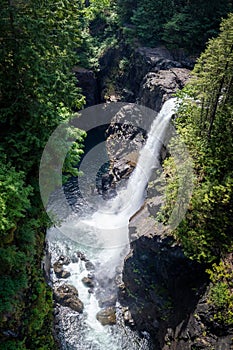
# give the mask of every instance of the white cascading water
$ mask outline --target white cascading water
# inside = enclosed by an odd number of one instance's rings
[[[145,190],[151,175],[152,171],[159,163],[160,152],[165,138],[170,119],[174,113],[176,99],[173,98],[164,103],[163,107],[152,124],[146,143],[141,151],[136,167],[128,181],[127,187],[119,192],[116,197],[110,200],[90,217],[86,216],[85,219],[78,219],[67,220],[63,225],[62,231],[68,232],[68,237],[73,238],[74,242],[60,237],[57,229],[51,229],[48,235],[48,239],[53,261],[61,254],[70,255],[77,249],[82,250],[88,258],[95,266],[95,278],[97,282],[102,281],[113,280],[116,274],[116,268],[122,264],[124,257],[129,250],[128,224],[130,219],[141,207],[145,198]],[[78,289],[80,298],[84,304],[84,312],[82,316],[82,328],[85,330],[77,329],[71,331],[71,327],[66,337],[65,329],[61,329],[65,338],[61,349],[94,349],[99,350],[111,348],[117,350],[126,349],[148,349],[146,340],[140,342],[136,337],[132,336],[130,329],[118,330],[113,334],[110,326],[102,326],[96,319],[96,314],[100,309],[96,294],[90,294],[82,282],[82,277],[87,276],[88,272],[85,267],[85,263],[81,262],[71,264],[65,269],[70,271],[71,276],[63,282],[74,285]],[[57,282],[53,273],[53,283]],[[77,242],[82,242],[81,248]]]

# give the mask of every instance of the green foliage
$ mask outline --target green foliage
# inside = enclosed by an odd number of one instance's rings
[[[137,1],[133,0],[119,0],[117,1],[118,7],[118,12],[122,23],[130,23],[134,12],[137,8]]]
[[[178,175],[173,156],[169,158],[165,159],[163,165],[166,182],[166,189],[165,191],[166,201],[159,212],[157,216],[157,220],[164,222],[166,225],[168,222],[168,220],[171,214],[177,199],[179,183],[178,179]]]
[[[75,51],[81,47],[82,43],[77,14],[79,10],[79,5],[66,1],[56,5],[52,2],[29,1],[29,2],[16,5],[6,3],[1,9],[1,17],[0,21],[3,43],[0,53],[0,84],[1,98],[0,102],[1,114],[0,124],[1,128],[1,140],[5,151],[11,160],[16,161],[18,166],[27,171],[37,164],[40,158],[41,152],[53,128],[72,115],[73,108],[81,108],[83,100],[76,86],[76,80],[72,72],[73,65],[78,63]]]
[[[215,264],[212,267],[212,269],[207,271],[209,273],[212,284],[209,293],[209,302],[213,305],[215,310],[214,319],[219,322],[228,325],[233,325],[233,276],[232,263],[231,261],[232,257],[230,254],[227,258],[221,261],[219,265]]]
[[[8,165],[7,165],[2,162],[0,170],[0,191],[1,195],[0,200],[0,231],[1,241],[0,245],[5,241],[13,239],[13,231],[16,229],[18,220],[26,216],[26,211],[30,206],[30,202],[28,198],[32,190],[32,186],[25,186],[24,180],[25,176],[23,172],[16,172],[16,170]]]
[[[123,26],[130,29],[134,24],[136,34],[142,43],[151,46],[156,45],[162,42],[173,48],[183,48],[191,52],[199,52],[204,46],[207,40],[212,37],[217,35],[219,26],[221,19],[227,15],[232,9],[232,3],[227,0],[222,1],[212,0],[208,0],[204,2],[200,0],[194,0],[190,1],[184,0],[167,1],[157,0],[139,0],[135,1],[127,0],[118,0],[118,11]]]
[[[194,69],[193,78],[187,86],[178,95],[182,101],[175,123],[180,137],[187,146],[194,163],[195,184],[190,204],[185,218],[173,233],[176,239],[182,244],[184,251],[188,257],[208,265],[211,284],[208,295],[213,313],[212,320],[226,326],[233,325],[233,273],[232,263],[233,237],[232,221],[233,211],[233,173],[232,169],[233,157],[233,100],[232,96],[233,70],[232,60],[233,24],[233,15],[231,14],[221,23],[221,32],[217,38],[209,41],[207,48],[198,61]],[[166,223],[176,200],[179,176],[174,159],[171,157],[164,162],[167,185],[166,190],[166,202],[159,215],[160,219]]]
[[[74,112],[82,108],[84,104],[84,98],[77,87],[77,82],[72,70],[75,65],[83,64],[88,55],[88,22],[84,16],[85,8],[82,0],[72,2],[65,0],[60,2],[35,0],[15,2],[3,0],[0,9],[1,42],[0,51],[0,148],[1,152],[0,165],[0,271],[1,275],[0,282],[0,349],[46,349],[51,350],[55,348],[52,333],[52,293],[46,286],[40,267],[44,246],[44,234],[49,222],[42,205],[39,194],[38,171],[41,155],[50,135],[56,127],[72,118]],[[76,140],[66,158],[63,169],[66,175],[78,173],[75,168],[82,152],[82,143],[85,133],[71,127],[68,131],[64,142],[68,142],[70,137]],[[62,144],[57,145],[58,154]]]
[[[89,31],[89,36],[88,40],[89,46],[89,59],[88,66],[98,71],[99,67],[99,58],[104,54],[106,50],[117,45],[117,33],[119,30],[119,24],[115,1],[108,0],[102,1],[94,0],[90,1],[90,5],[86,8],[85,17],[88,21]]]
[[[192,17],[191,13],[187,12],[182,13],[175,13],[170,20],[166,22],[163,26],[163,30],[162,39],[169,47],[175,48],[184,47],[190,51],[192,50],[193,42],[196,38],[202,38],[200,31],[200,23],[197,19]],[[195,41],[195,47],[198,45]]]
[[[12,341],[10,340],[5,342],[1,344],[0,345],[0,350],[26,350],[26,348],[24,344],[24,341]]]
[[[194,76],[191,82],[179,95],[183,101],[179,111],[179,116],[176,120],[176,126],[181,138],[188,147],[191,156],[194,162],[194,169],[196,181],[190,205],[186,217],[175,231],[174,234],[181,242],[187,255],[191,258],[199,261],[211,263],[230,252],[233,246],[232,218],[233,210],[233,195],[232,164],[233,160],[232,143],[233,127],[232,120],[233,106],[232,91],[233,71],[232,61],[233,15],[229,15],[228,19],[223,21],[219,37],[210,41],[206,50],[201,56],[194,70]],[[164,221],[169,215],[176,199],[177,181],[176,168],[171,159],[164,164],[167,175],[167,201],[160,215]]]
[[[173,12],[173,8],[169,0],[164,1],[152,0],[153,1],[147,0],[138,0],[137,4],[137,8],[131,18],[132,23],[136,26],[136,32],[138,37],[145,43],[149,43],[152,45],[156,45],[160,41],[162,32],[161,31],[162,26],[165,24],[167,19],[169,19]]]

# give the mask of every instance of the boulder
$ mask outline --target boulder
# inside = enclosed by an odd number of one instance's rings
[[[87,287],[90,288],[94,288],[95,284],[94,283],[93,278],[88,277],[84,277],[82,280],[83,284]]]
[[[92,271],[95,270],[95,266],[94,265],[91,261],[87,261],[85,264],[85,266],[88,271]]]
[[[116,324],[116,312],[115,308],[111,307],[104,309],[99,311],[96,316],[97,319],[103,326],[108,325],[112,325]]]
[[[65,279],[71,276],[71,273],[69,271],[63,270],[60,275],[60,278]]]
[[[86,262],[88,261],[88,260],[85,255],[85,254],[80,251],[77,252],[77,257],[81,258],[79,259]]]
[[[54,293],[54,297],[55,301],[64,306],[68,307],[77,312],[82,313],[84,307],[82,302],[78,297],[78,293],[77,289],[73,286],[68,284],[64,284],[55,289]]]
[[[58,262],[62,264],[63,265],[69,265],[71,261],[72,260],[68,257],[63,255],[61,255],[58,260]]]
[[[133,326],[135,325],[134,321],[130,312],[128,308],[127,307],[123,309],[123,318],[126,325]]]
[[[85,255],[85,254],[80,251],[78,251],[74,253],[71,259],[71,260],[73,263],[77,263],[79,260],[79,259],[85,262],[89,261],[88,260]]]
[[[69,271],[65,271],[63,268],[63,263],[62,265],[60,261],[58,261],[53,264],[54,271],[57,278],[65,278],[63,279],[70,277],[70,275],[71,275]]]

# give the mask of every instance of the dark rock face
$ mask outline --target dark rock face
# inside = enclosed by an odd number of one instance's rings
[[[104,309],[99,311],[96,316],[97,320],[103,325],[112,325],[116,324],[116,312],[115,308],[111,307]]]
[[[174,92],[179,90],[183,88],[190,76],[190,71],[186,69],[182,68],[172,68],[168,70],[161,70],[157,72],[151,72],[146,75],[143,80],[140,88],[139,95],[139,100],[141,104],[154,110],[159,111],[163,103],[171,97]]]
[[[170,51],[165,48],[160,46],[161,47],[154,48],[140,47],[136,49],[133,56],[133,60],[134,64],[130,73],[130,81],[134,82],[135,93],[137,96],[140,89],[141,83],[147,73],[152,72],[157,72],[160,70],[167,70],[171,68],[181,68],[182,64],[174,60],[172,55]]]
[[[175,244],[172,238],[161,238],[161,236],[155,236],[151,238],[143,236],[131,244],[132,246],[131,253],[126,257],[123,272],[123,284],[119,289],[119,297],[122,305],[127,306],[134,323],[137,329],[149,331],[153,340],[156,350],[163,350],[222,349],[231,349],[232,343],[232,331],[230,327],[225,328],[213,321],[214,317],[214,312],[208,301],[208,278],[205,272],[205,267],[186,258],[183,253],[181,247]]]
[[[135,102],[141,105],[149,108],[154,111],[153,118],[149,118],[146,111],[140,116],[140,113],[134,111],[133,105],[128,105],[114,118],[107,131],[107,147],[111,165],[111,176],[113,176],[110,186],[123,178],[127,179],[135,167],[139,152],[146,140],[147,136],[145,131],[134,126],[141,122],[140,118],[147,124],[144,129],[149,130],[156,113],[160,110],[164,102],[170,98],[175,92],[184,87],[190,76],[190,72],[187,68],[183,68],[182,64],[174,59],[173,54],[164,47],[150,48],[140,47],[132,52],[126,47],[125,54],[129,59],[130,63],[128,71],[121,80],[110,78],[111,82],[116,88],[118,97],[116,101]],[[113,52],[112,50],[102,58],[102,70],[110,77],[114,69],[113,58],[110,64],[110,68],[107,70],[107,62],[112,56]],[[124,53],[122,49],[117,54],[118,57]],[[130,95],[128,100],[126,92]],[[105,84],[108,79],[105,76]],[[117,64],[115,61],[115,70]],[[164,150],[165,155],[167,150]]]
[[[111,175],[113,176],[113,183],[123,179],[127,179],[136,165],[139,153],[147,138],[147,133],[154,118],[155,118],[156,112],[144,108],[144,107],[133,104],[130,104],[123,107],[114,118],[107,131],[107,142],[106,142],[108,153],[110,160]]]
[[[86,100],[86,107],[92,106],[99,103],[99,97],[97,79],[93,71],[84,68],[78,67],[74,67],[73,71],[74,71],[75,75],[77,78],[78,83],[77,84],[82,90],[82,94],[85,96]]]
[[[77,312],[82,313],[84,307],[82,302],[78,297],[78,293],[77,289],[73,286],[68,284],[64,284],[55,289],[54,293],[54,297],[55,301],[64,306],[68,307]]]
[[[161,100],[161,93],[160,96],[160,105],[157,100],[155,108],[153,104],[146,104],[146,99],[141,99],[140,96],[142,96],[144,88],[147,90],[145,87],[146,80],[149,79],[152,73],[157,73],[160,78],[159,81],[154,80],[149,82],[156,86],[158,82],[160,86],[163,86],[162,78],[166,80],[165,85],[165,93],[166,91],[166,86],[169,84],[174,93],[178,88],[180,88],[179,84],[174,84],[174,79],[170,77],[168,72],[179,72],[179,76],[183,70],[185,75],[189,74],[187,68],[193,67],[193,62],[190,63],[190,65],[184,65],[184,60],[181,55],[176,55],[163,46],[159,46],[155,48],[140,47],[134,51],[133,56],[131,68],[129,75],[129,80],[132,87],[133,85],[133,91],[140,103],[146,106],[158,111],[164,101]],[[171,82],[168,84],[169,80],[173,80],[173,85]],[[160,73],[163,71],[167,71],[167,73]],[[186,62],[190,59],[186,58]],[[148,78],[146,76],[149,74]],[[173,73],[174,75],[177,73]]]

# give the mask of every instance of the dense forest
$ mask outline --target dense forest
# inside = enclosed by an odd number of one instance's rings
[[[231,254],[233,247],[233,234],[232,219],[233,209],[232,205],[233,185],[232,161],[233,110],[233,84],[233,32],[232,28],[233,18],[232,13],[221,25],[221,31],[218,37],[209,41],[206,50],[202,53],[195,66],[191,82],[178,94],[183,99],[179,111],[179,116],[176,120],[176,126],[188,147],[194,161],[195,177],[195,188],[193,193],[190,207],[185,218],[173,234],[182,244],[186,253],[190,258],[205,263],[210,267],[208,271],[213,282],[210,298],[217,307],[216,319],[223,323],[232,324],[233,320],[233,303],[232,284],[233,276]],[[167,192],[167,205],[163,207],[165,220],[176,194],[177,188],[177,178],[172,157],[165,161],[165,170],[169,176]]]
[[[159,43],[164,43],[170,47],[175,48],[184,48],[192,52],[200,52],[204,47],[208,39],[217,35],[221,18],[232,10],[232,2],[227,0],[219,1],[208,0],[204,2],[199,0],[195,1],[177,0],[173,1],[151,0],[153,1],[139,0],[135,1],[131,0],[119,0],[120,9],[119,11],[121,20],[128,35],[137,36],[139,40],[148,45],[156,45]]]
[[[141,45],[152,47],[162,43],[172,49],[183,49],[190,55],[200,55],[195,66],[192,79],[178,96],[183,100],[175,123],[195,162],[195,188],[190,206],[185,219],[175,231],[174,236],[182,245],[186,254],[192,259],[206,264],[212,283],[210,300],[216,308],[216,320],[228,325],[233,323],[233,274],[230,256],[233,246],[233,228],[232,224],[233,210],[233,174],[232,170],[233,154],[233,26],[232,1],[167,0],[163,1],[133,0],[105,1],[98,0],[26,1],[1,0],[0,19],[0,165],[0,274],[0,349],[57,349],[52,334],[52,292],[46,284],[41,268],[46,228],[51,226],[40,199],[38,179],[38,170],[43,149],[51,133],[60,123],[68,121],[75,112],[85,107],[85,98],[82,94],[73,71],[74,66],[89,67],[97,72],[99,59],[108,48],[123,41],[132,48]],[[172,157],[164,162],[164,171],[168,174],[167,201],[159,218],[165,221],[176,195],[177,179]],[[78,175],[72,164],[77,164],[83,151],[84,132],[76,129],[77,137],[76,150],[66,162],[64,172]]]

